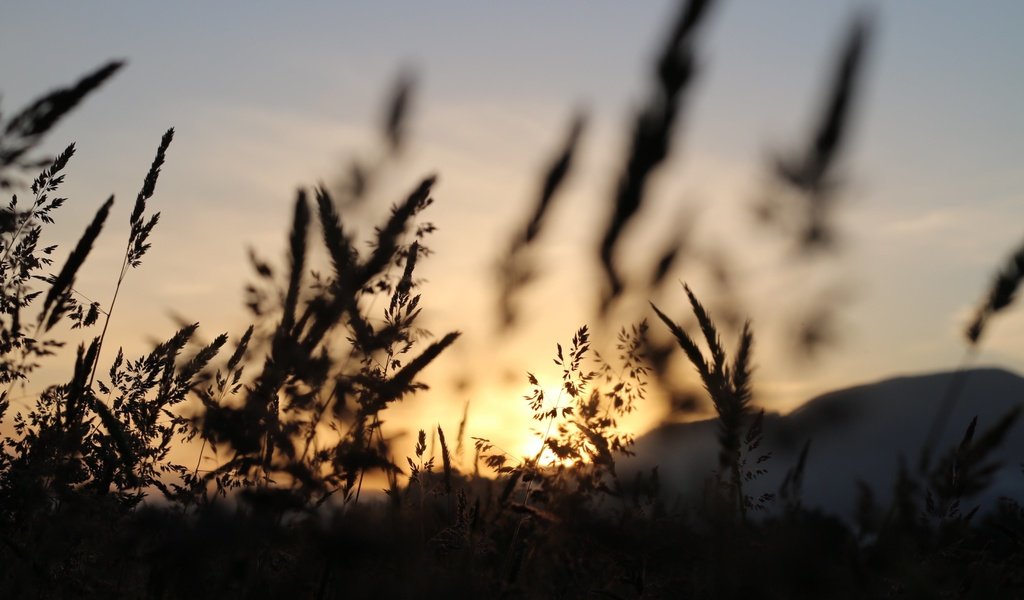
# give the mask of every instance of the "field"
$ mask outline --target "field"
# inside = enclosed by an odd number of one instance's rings
[[[398,453],[388,411],[425,390],[424,373],[460,343],[460,330],[433,335],[422,328],[422,313],[431,302],[418,273],[432,257],[430,213],[438,180],[432,173],[410,183],[382,221],[357,232],[349,216],[387,169],[357,166],[344,175],[344,185],[300,188],[293,200],[284,268],[252,254],[253,284],[245,291],[248,328],[202,342],[191,322],[141,356],[125,355],[108,333],[123,283],[145,266],[160,219],[160,174],[174,162],[175,129],[165,132],[133,203],[123,255],[107,303],[82,296],[75,282],[101,235],[124,236],[123,226],[110,220],[113,197],[102,203],[77,240],[44,247],[47,229],[60,219],[66,168],[77,158],[74,144],[50,158],[38,148],[59,122],[125,66],[114,60],[0,119],[0,182],[11,199],[0,216],[0,595],[10,598],[454,597],[765,598],[1007,598],[1024,596],[1024,498],[1001,498],[994,506],[977,504],[1001,466],[995,457],[1018,420],[1018,407],[992,422],[952,420],[977,351],[1000,313],[1012,307],[1024,272],[1024,247],[1009,249],[963,330],[964,360],[930,410],[914,416],[928,434],[914,456],[904,456],[890,490],[859,487],[854,520],[803,503],[806,463],[816,450],[808,439],[794,461],[783,462],[765,449],[777,420],[755,405],[758,325],[669,276],[687,250],[681,239],[639,258],[649,267],[642,278],[622,261],[622,237],[644,205],[650,183],[673,151],[672,140],[695,86],[700,39],[711,1],[684,3],[656,54],[648,92],[628,133],[610,210],[593,255],[597,275],[586,291],[604,320],[629,297],[662,298],[670,289],[687,311],[670,311],[656,299],[602,340],[591,326],[574,324],[571,339],[552,339],[549,357],[562,377],[553,387],[532,373],[522,373],[537,451],[521,456],[465,427],[442,427],[440,417],[424,419],[411,452]],[[771,159],[769,193],[754,206],[766,234],[784,241],[799,260],[815,262],[834,252],[844,157],[875,23],[863,14],[849,22],[808,137],[796,150]],[[539,275],[537,249],[574,167],[589,123],[578,115],[546,163],[532,211],[510,231],[494,283],[496,319],[510,332],[530,318],[522,299]],[[660,469],[628,467],[636,439],[622,424],[653,395],[670,398],[679,415],[704,407],[714,419],[716,462],[699,488],[680,495]],[[809,317],[788,333],[797,351],[810,357],[828,342],[837,301],[826,295],[804,309]],[[382,165],[406,145],[412,81],[402,78],[384,108]],[[13,391],[37,388],[42,366],[64,363],[60,384],[45,386],[24,410],[11,406]],[[197,448],[201,460],[183,465],[181,447]],[[759,484],[771,474],[782,483],[767,492]]]

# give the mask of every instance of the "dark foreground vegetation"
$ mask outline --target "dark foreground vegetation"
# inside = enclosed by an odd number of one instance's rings
[[[165,133],[133,206],[122,264],[113,279],[109,305],[84,299],[75,287],[75,276],[107,222],[114,198],[104,202],[73,248],[41,247],[42,233],[65,200],[58,194],[75,147],[44,161],[32,154],[45,132],[122,66],[113,62],[0,122],[0,176],[18,194],[0,214],[0,409],[6,434],[0,445],[0,595],[6,598],[465,597],[752,597],[1002,598],[1024,596],[1024,511],[1014,498],[979,510],[970,499],[989,484],[996,467],[989,459],[1017,418],[1016,410],[995,424],[946,423],[960,383],[951,384],[936,415],[920,415],[933,425],[920,455],[901,468],[891,503],[879,506],[865,488],[853,523],[802,506],[806,449],[794,465],[775,464],[759,451],[765,420],[751,405],[754,330],[741,325],[735,343],[723,343],[718,322],[690,288],[685,287],[696,327],[684,327],[660,309],[619,332],[614,358],[597,355],[587,326],[555,349],[555,362],[564,370],[560,395],[550,399],[533,374],[527,402],[543,433],[538,456],[513,458],[485,439],[426,426],[411,457],[394,457],[381,413],[420,390],[419,375],[460,336],[456,331],[434,338],[418,329],[421,299],[414,269],[429,253],[430,224],[421,217],[432,201],[433,176],[416,183],[373,231],[366,251],[342,219],[343,207],[364,197],[377,172],[355,167],[344,191],[300,191],[295,200],[284,272],[253,256],[256,280],[245,293],[253,324],[247,331],[200,345],[190,324],[143,356],[126,356],[105,336],[122,282],[143,264],[160,214],[153,211],[159,173],[173,151],[173,129]],[[647,396],[649,386],[670,386],[664,375],[672,353],[682,353],[698,375],[718,419],[718,469],[709,473],[699,502],[681,502],[659,490],[658,471],[625,473],[615,467],[634,441],[615,424]],[[614,260],[620,234],[642,205],[646,181],[663,163],[693,75],[697,40],[710,2],[684,5],[658,57],[649,99],[638,116],[615,193],[612,215],[596,253],[605,277],[596,303],[606,312],[629,288]],[[804,150],[782,157],[772,169],[780,192],[757,209],[810,256],[831,240],[834,176],[870,35],[867,20],[850,27],[820,117]],[[516,323],[516,297],[533,277],[530,252],[568,170],[584,124],[580,118],[545,175],[536,208],[500,266],[500,317],[510,327]],[[65,383],[46,388],[25,411],[9,407],[9,392],[30,382],[40,362],[60,348],[60,332],[68,327],[93,332],[76,352]],[[968,348],[975,348],[991,318],[1011,303],[1024,270],[1023,249],[1002,269],[964,337]],[[383,140],[393,152],[402,145],[408,85],[403,83],[387,113]],[[220,461],[182,466],[171,452],[184,439]],[[778,492],[751,494],[749,488],[769,468],[788,473]],[[672,246],[653,263],[650,287],[660,285],[680,249]],[[965,430],[956,448],[936,447],[945,428]],[[813,347],[814,330],[794,334]],[[370,494],[382,480],[387,494]]]

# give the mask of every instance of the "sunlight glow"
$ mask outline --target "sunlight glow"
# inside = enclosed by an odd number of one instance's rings
[[[557,436],[559,425],[571,422],[572,416],[562,416],[561,410],[570,406],[573,400],[560,385],[547,385],[542,387],[544,395],[544,402],[542,410],[558,409],[558,415],[554,419],[532,420],[532,426],[524,433],[529,436],[520,444],[523,454],[523,458],[536,459],[540,467],[551,467],[556,466],[560,463],[564,466],[572,466],[572,460],[559,460],[552,450],[546,446],[546,440]],[[530,397],[535,389],[531,386],[526,386],[519,395],[523,400],[525,409],[529,409],[524,397]]]

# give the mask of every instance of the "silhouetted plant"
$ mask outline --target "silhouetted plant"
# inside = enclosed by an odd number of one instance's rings
[[[965,333],[969,343],[976,346],[982,334],[988,321],[992,316],[1008,307],[1015,298],[1017,289],[1024,278],[1024,245],[1007,260],[1005,266],[997,273],[990,290],[967,328]]]
[[[748,508],[763,508],[771,496],[749,497],[743,492],[743,483],[761,474],[760,464],[767,460],[767,455],[758,456],[748,470],[747,456],[759,448],[762,437],[761,427],[763,413],[750,420],[751,385],[751,355],[753,336],[749,324],[745,322],[734,358],[730,364],[713,321],[688,286],[683,285],[709,351],[707,359],[690,335],[652,304],[654,311],[671,332],[691,363],[696,369],[711,399],[719,420],[718,436],[719,446],[719,467],[718,480],[726,489],[728,501],[738,516],[745,517]]]
[[[797,193],[793,199],[799,204],[792,208],[779,206],[782,197],[769,197],[769,203],[759,207],[762,216],[784,227],[797,226],[797,240],[804,251],[811,251],[830,244],[834,235],[829,217],[838,183],[837,164],[846,143],[847,133],[861,85],[861,73],[870,36],[870,22],[863,15],[853,22],[841,49],[831,83],[823,102],[816,126],[809,137],[806,147],[796,156],[775,159],[775,177]],[[787,215],[776,215],[779,210],[787,210]]]
[[[395,462],[383,412],[422,388],[421,373],[460,336],[456,331],[436,339],[420,328],[422,304],[417,273],[434,226],[418,219],[431,202],[435,177],[424,178],[374,231],[368,252],[358,250],[352,225],[341,220],[348,203],[364,200],[383,163],[401,151],[412,82],[404,76],[384,116],[382,161],[355,163],[339,201],[322,187],[296,193],[284,271],[252,255],[257,280],[245,292],[254,320],[222,360],[227,334],[199,344],[196,324],[188,324],[135,360],[120,350],[108,368],[100,365],[105,333],[126,271],[140,265],[159,214],[147,212],[173,133],[164,134],[131,214],[128,244],[109,307],[84,297],[74,283],[111,211],[112,199],[103,204],[57,274],[49,273],[56,247],[39,248],[40,232],[65,200],[56,196],[74,146],[40,166],[26,158],[53,123],[121,66],[115,62],[32,104],[0,130],[0,185],[16,184],[11,172],[39,168],[28,206],[12,200],[0,218],[0,386],[29,383],[39,361],[61,345],[43,334],[94,325],[104,314],[104,332],[78,346],[67,382],[46,388],[9,419],[13,431],[0,442],[0,562],[0,593],[6,597],[501,597],[977,597],[1017,597],[1024,588],[1024,509],[1012,498],[988,515],[967,503],[990,486],[999,464],[992,458],[1020,414],[1015,409],[978,436],[972,420],[962,439],[933,469],[912,472],[901,462],[890,505],[880,504],[869,487],[860,487],[856,523],[850,524],[802,505],[810,445],[806,443],[779,490],[784,511],[751,515],[773,499],[748,493],[769,459],[762,446],[770,419],[752,407],[752,330],[745,323],[731,358],[720,340],[721,325],[684,285],[703,343],[654,307],[705,386],[717,415],[718,464],[708,504],[672,506],[660,496],[658,469],[623,483],[622,457],[632,453],[633,438],[619,423],[669,370],[671,352],[650,338],[646,321],[618,332],[616,361],[602,359],[588,327],[578,328],[568,346],[556,345],[554,363],[562,372],[556,398],[533,373],[525,400],[537,425],[538,453],[520,459],[477,437],[477,454],[498,478],[461,473],[442,427],[421,428],[405,471]],[[615,212],[598,248],[609,305],[626,287],[612,257],[622,232],[640,208],[647,179],[666,158],[680,101],[692,78],[695,38],[711,2],[686,2],[659,59],[654,92],[638,119],[617,190]],[[866,20],[852,28],[820,123],[803,155],[776,163],[778,177],[804,196],[801,242],[814,247],[829,238],[828,205],[868,35]],[[537,205],[508,252],[503,290],[506,316],[515,316],[515,294],[532,273],[528,252],[570,167],[582,126],[578,120],[544,178]],[[1021,276],[1019,255],[1000,274],[967,333],[973,349],[991,316],[1011,303]],[[674,239],[650,271],[650,290],[663,283],[682,246]],[[360,500],[366,475],[385,473],[388,502]],[[173,461],[171,449],[182,441],[199,442],[199,459],[192,468]],[[320,271],[313,244],[321,244],[330,268]],[[0,420],[11,410],[6,391],[0,397]],[[35,323],[21,315],[38,307]]]
[[[554,200],[572,167],[573,160],[584,126],[583,116],[576,116],[573,121],[564,148],[548,167],[543,181],[537,203],[524,229],[516,233],[505,256],[503,256],[497,268],[498,282],[498,305],[502,327],[506,329],[514,325],[517,320],[517,297],[522,290],[536,278],[534,259],[530,254],[530,249],[538,237],[542,230]]]
[[[926,492],[926,512],[928,516],[937,519],[942,523],[951,520],[969,521],[978,510],[978,505],[963,511],[960,503],[989,487],[995,473],[1002,465],[989,457],[1000,446],[1010,429],[1018,419],[1021,409],[1016,407],[976,440],[977,416],[970,422],[958,447],[951,450],[945,458],[937,464],[931,476],[931,487]]]
[[[62,197],[52,197],[64,180],[62,172],[75,152],[73,143],[57,156],[50,166],[42,170],[31,186],[33,200],[27,211],[18,212],[17,195],[12,196],[7,212],[12,216],[9,230],[0,234],[0,285],[0,371],[0,385],[8,385],[17,380],[25,381],[34,369],[39,366],[38,360],[53,353],[61,344],[51,340],[41,340],[25,331],[22,314],[43,291],[35,289],[34,280],[45,275],[57,246],[38,247],[43,225],[53,223],[53,213],[67,200]],[[96,305],[91,305],[89,311],[77,321],[75,325],[91,325],[96,319]]]
[[[944,432],[953,409],[966,383],[968,373],[966,369],[972,364],[982,335],[990,318],[1010,306],[1014,300],[1020,283],[1024,278],[1024,245],[1006,260],[1004,267],[999,270],[984,300],[976,311],[964,332],[968,344],[966,353],[945,391],[940,404],[933,418],[922,448],[919,466],[922,472],[927,472],[938,439]]]
[[[648,369],[640,341],[648,326],[643,322],[619,333],[617,346],[620,366],[616,368],[591,349],[590,334],[586,326],[579,328],[567,349],[557,343],[554,364],[562,369],[562,379],[556,398],[547,397],[546,388],[534,374],[527,373],[531,391],[523,397],[541,428],[533,432],[540,442],[537,455],[518,460],[483,438],[474,438],[479,457],[498,474],[509,476],[501,500],[509,500],[520,483],[524,488],[521,506],[550,505],[561,499],[576,503],[598,499],[597,494],[620,495],[620,489],[615,468],[616,456],[631,455],[632,435],[619,429],[617,419],[635,410],[635,402],[645,399]]]
[[[45,135],[54,126],[84,98],[100,86],[123,66],[123,61],[111,61],[83,77],[71,87],[56,89],[38,98],[12,116],[0,122],[0,188],[8,188],[16,183],[10,169],[34,170],[51,163],[50,159],[33,159],[26,156],[39,144]],[[0,225],[0,232],[6,232],[10,223],[8,215]]]
[[[358,497],[365,472],[382,469],[388,477],[392,494],[399,488],[396,475],[402,471],[392,460],[378,414],[390,404],[425,386],[415,380],[421,371],[459,336],[453,332],[414,355],[420,336],[416,326],[420,300],[413,275],[426,227],[414,230],[415,241],[405,246],[398,241],[410,228],[412,219],[431,202],[429,194],[434,178],[425,179],[378,229],[372,252],[363,259],[343,230],[334,202],[325,188],[317,189],[318,214],[333,274],[304,285],[310,215],[304,192],[298,195],[289,247],[289,273],[285,288],[275,295],[280,299],[280,321],[270,335],[269,350],[261,372],[252,384],[237,389],[243,396],[240,408],[206,393],[201,395],[205,409],[196,421],[201,435],[215,448],[226,443],[233,452],[233,458],[203,477],[216,482],[221,493],[235,485],[260,481],[260,487],[286,483],[298,506],[319,505],[338,492],[346,502]],[[375,326],[369,314],[375,297],[389,295],[381,326]],[[388,282],[387,271],[395,266],[402,268],[402,275],[394,285]],[[333,430],[338,440],[325,443],[322,430]],[[268,318],[269,306],[257,306],[257,317]],[[334,353],[340,345],[348,353],[345,359]],[[268,268],[259,273],[267,281],[273,276]],[[248,497],[255,502],[259,494],[272,492],[253,491]],[[227,386],[219,386],[221,397]]]
[[[603,234],[598,253],[607,283],[607,291],[600,304],[605,310],[622,292],[625,285],[615,264],[614,252],[623,231],[641,207],[648,179],[669,154],[672,135],[683,97],[692,81],[695,70],[695,40],[713,3],[709,0],[696,0],[683,4],[657,59],[654,84],[649,101],[637,117],[629,151],[616,190],[613,214]]]

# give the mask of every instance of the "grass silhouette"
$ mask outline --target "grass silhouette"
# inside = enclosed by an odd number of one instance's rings
[[[174,132],[164,134],[131,214],[127,246],[109,305],[79,300],[75,279],[106,223],[114,198],[105,201],[54,275],[56,247],[38,247],[41,233],[65,200],[57,195],[75,146],[48,160],[29,158],[45,133],[122,66],[112,61],[68,88],[49,93],[1,123],[0,184],[10,187],[35,170],[28,209],[12,198],[0,221],[0,414],[12,432],[0,442],[0,589],[4,597],[176,598],[181,597],[700,597],[1018,597],[1024,595],[1024,508],[1015,498],[981,511],[970,500],[993,483],[994,454],[1020,415],[1016,409],[982,432],[974,419],[955,448],[925,448],[946,453],[917,471],[902,469],[889,506],[878,506],[871,489],[862,488],[856,524],[803,506],[804,468],[814,446],[806,442],[795,466],[774,465],[760,449],[766,420],[751,404],[755,326],[745,323],[731,357],[722,344],[719,325],[691,289],[684,286],[702,341],[652,304],[658,335],[673,338],[676,347],[659,346],[646,319],[619,330],[614,361],[597,354],[586,325],[554,353],[562,374],[557,396],[532,373],[526,401],[539,427],[537,454],[519,458],[478,437],[472,469],[458,460],[441,426],[420,429],[413,457],[396,458],[382,412],[425,388],[420,375],[459,339],[459,331],[432,338],[417,326],[424,306],[415,271],[429,253],[430,224],[420,220],[433,201],[434,175],[421,179],[374,230],[369,251],[359,251],[343,219],[346,203],[360,200],[381,170],[355,163],[342,200],[321,187],[296,193],[284,274],[253,257],[257,281],[246,291],[253,324],[233,339],[225,333],[204,345],[195,342],[197,324],[188,324],[144,355],[104,361],[102,352],[120,287],[130,269],[140,268],[160,213],[148,212]],[[631,453],[633,438],[618,422],[646,399],[650,385],[668,387],[668,356],[680,351],[696,370],[717,415],[718,464],[698,504],[675,505],[660,491],[658,469],[627,479],[617,462]],[[667,157],[684,95],[690,94],[697,42],[712,1],[685,2],[658,57],[651,96],[638,116],[612,202],[612,215],[594,255],[603,269],[599,302],[605,310],[629,287],[614,258],[618,240],[642,204],[647,179]],[[857,19],[843,48],[819,124],[800,158],[775,163],[777,182],[800,201],[766,208],[809,254],[830,237],[833,180],[870,35],[869,21]],[[517,324],[516,296],[532,278],[530,253],[582,141],[583,117],[573,120],[564,146],[546,170],[536,206],[499,267],[499,316],[508,328]],[[61,327],[95,330],[101,331],[77,348],[68,382],[45,388],[26,411],[10,412],[8,394],[58,348]],[[993,315],[1010,306],[1023,273],[1019,250],[1000,272],[967,331],[967,345],[974,348]],[[383,130],[391,154],[401,150],[413,81],[403,77],[388,108]],[[747,485],[769,469],[789,469],[779,494],[749,495]],[[174,444],[199,440],[201,459],[192,469],[171,459]],[[673,244],[653,261],[651,290],[664,279],[681,246]],[[367,475],[383,475],[388,483],[385,502],[364,495]],[[312,269],[313,244],[330,259],[329,273]],[[207,449],[220,458],[210,469],[201,469]],[[463,447],[464,416],[454,444]],[[945,402],[934,419],[944,427]]]

